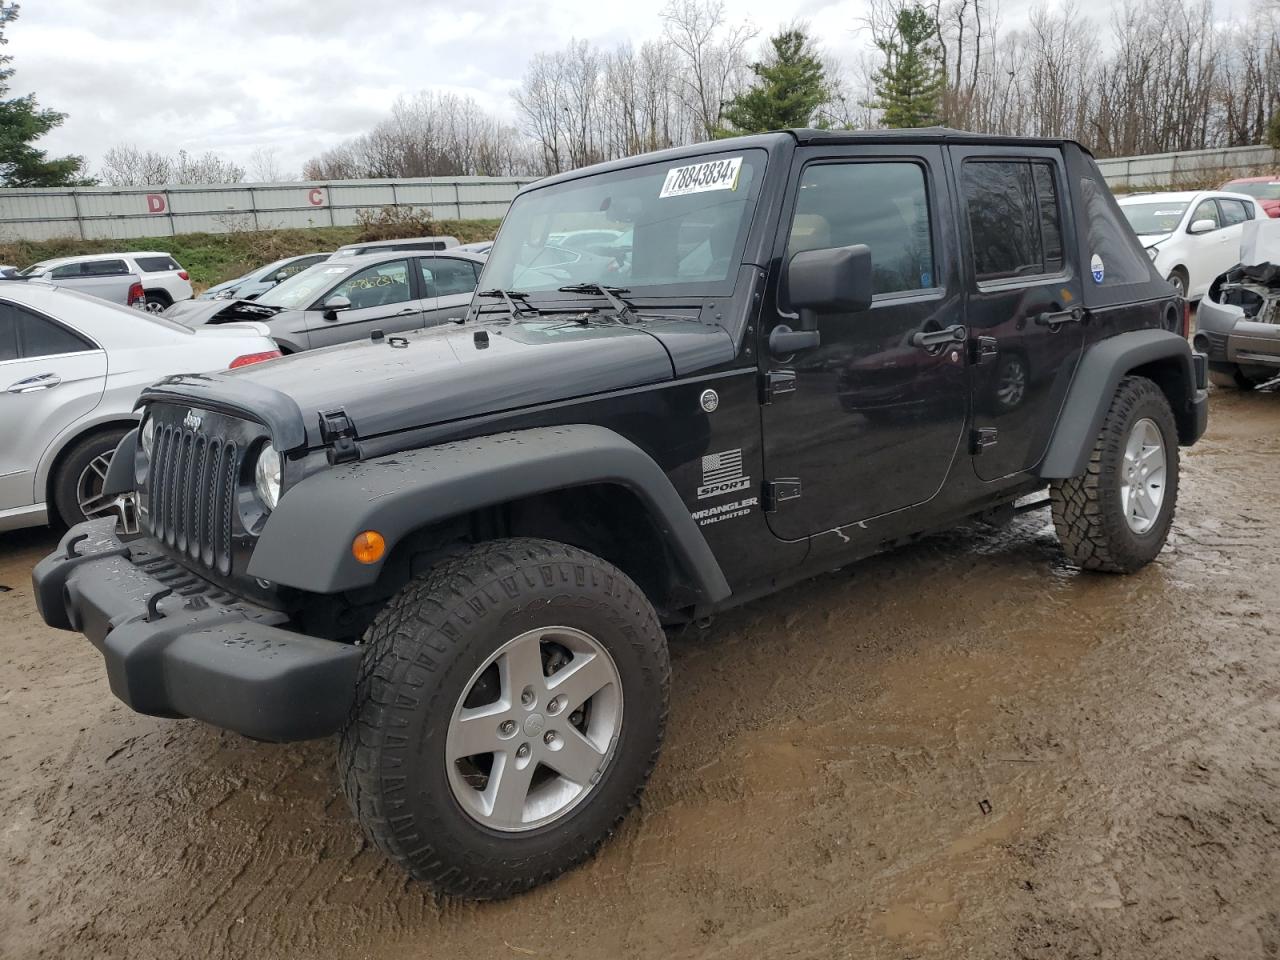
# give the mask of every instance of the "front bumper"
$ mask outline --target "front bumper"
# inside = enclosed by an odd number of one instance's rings
[[[1246,366],[1280,366],[1280,325],[1256,322],[1247,318],[1240,307],[1230,304],[1218,304],[1207,297],[1201,302],[1197,316],[1196,342],[1208,355],[1210,362],[1216,364],[1234,364]]]
[[[201,579],[160,552],[146,539],[124,543],[115,535],[113,519],[78,524],[63,537],[56,551],[37,563],[32,575],[38,611],[49,626],[82,632],[103,655],[112,692],[134,711],[155,716],[195,718],[260,740],[291,741],[330,735],[342,727],[352,704],[362,650],[352,645],[303,635],[277,626],[287,619],[282,613],[244,601]]]

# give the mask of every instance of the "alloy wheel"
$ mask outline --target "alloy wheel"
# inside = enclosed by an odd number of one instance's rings
[[[137,534],[139,527],[136,494],[132,492],[114,495],[104,495],[103,491],[112,453],[105,453],[94,457],[82,471],[76,483],[76,500],[80,510],[86,519],[98,519],[110,516],[116,518],[120,534]]]
[[[1134,423],[1126,443],[1123,461],[1120,492],[1122,509],[1127,525],[1135,534],[1145,534],[1156,524],[1164,498],[1167,462],[1164,439],[1156,423],[1151,418],[1143,418]]]

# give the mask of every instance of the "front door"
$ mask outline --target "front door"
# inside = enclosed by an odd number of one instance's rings
[[[407,258],[379,263],[355,273],[324,295],[323,302],[340,295],[350,301],[350,306],[339,310],[326,310],[321,302],[308,312],[308,329],[310,346],[314,348],[366,338],[376,329],[389,334],[422,328],[423,310]]]
[[[965,281],[968,288],[967,320],[977,362],[973,368],[974,470],[981,479],[990,481],[1033,468],[1044,455],[1082,349],[1086,319],[1081,300],[1083,279],[1071,251],[1075,251],[1074,228],[1062,199],[1068,195],[1060,150],[1049,148],[1020,148],[1015,158],[995,147],[951,148],[959,193]],[[1104,275],[1106,266],[1100,259],[1094,268]]]
[[[953,236],[941,147],[870,147],[801,149],[775,252],[782,267],[771,284],[761,325],[760,353],[772,397],[762,408],[767,481],[775,481],[770,527],[782,539],[795,539],[928,501],[939,491],[961,444],[966,422],[968,393],[966,349],[960,340],[945,342],[948,332],[962,338],[962,308],[954,259],[944,238]],[[782,323],[794,328],[801,323],[786,301],[785,264],[799,251],[867,244],[871,251],[874,297],[870,310],[814,318],[822,341],[818,347],[789,357],[772,355],[768,347],[770,330]]]

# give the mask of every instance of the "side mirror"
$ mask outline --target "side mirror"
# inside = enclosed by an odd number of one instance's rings
[[[1213,220],[1205,218],[1194,221],[1187,230],[1191,234],[1201,234],[1211,232],[1218,228]]]
[[[286,271],[282,270],[275,274],[273,279],[277,284],[287,279],[289,275]]]
[[[852,246],[804,251],[794,255],[789,262],[787,275],[788,297],[791,307],[804,315],[805,311],[818,314],[851,313],[868,310],[872,302],[872,261],[869,247],[860,244]]]
[[[340,295],[334,295],[323,302],[324,316],[329,319],[336,317],[337,312],[349,309],[351,308],[351,301],[347,297]]]

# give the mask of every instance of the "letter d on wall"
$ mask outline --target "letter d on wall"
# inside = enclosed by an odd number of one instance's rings
[[[166,200],[164,195],[160,194],[147,194],[146,198],[148,213],[153,214],[160,214],[165,212],[166,208]]]

